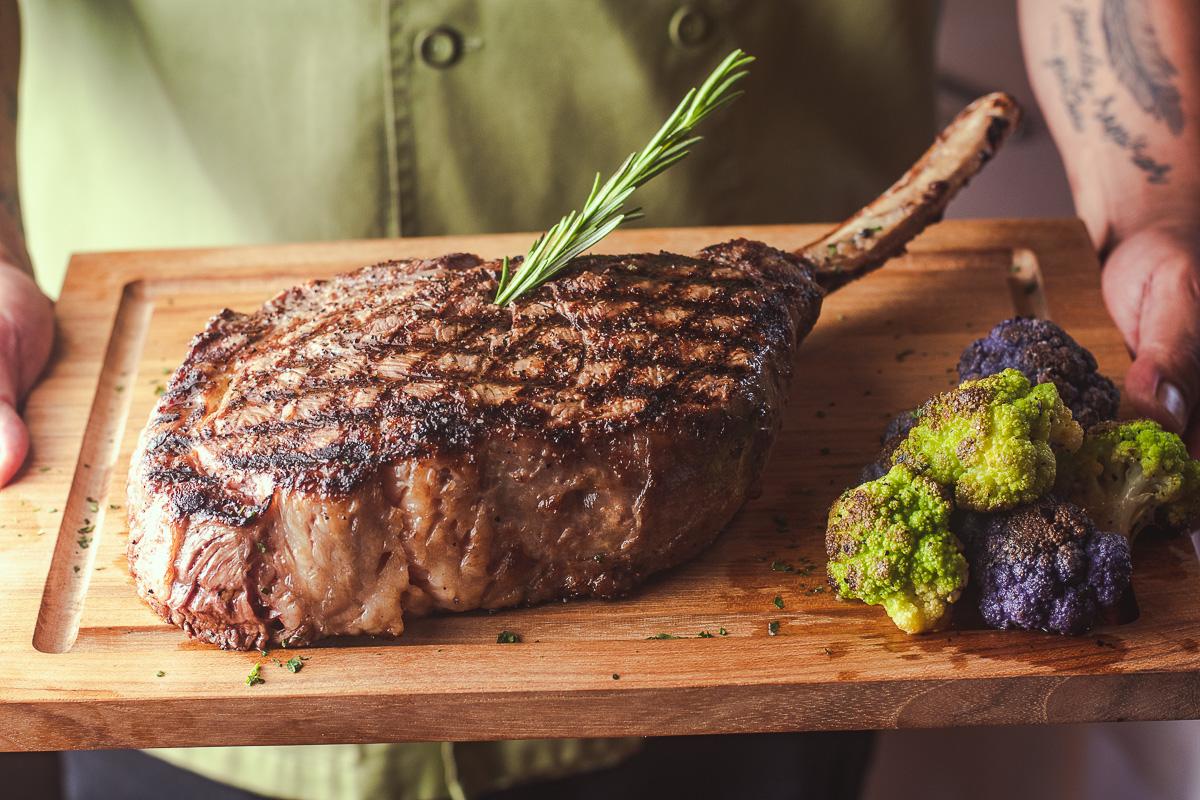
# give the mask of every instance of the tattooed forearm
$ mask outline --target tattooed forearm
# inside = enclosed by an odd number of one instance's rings
[[[1118,117],[1116,96],[1108,87],[1116,88],[1118,82],[1132,93],[1138,105],[1155,119],[1164,122],[1176,137],[1182,131],[1183,117],[1180,94],[1171,81],[1176,72],[1159,47],[1146,8],[1140,0],[1102,0],[1099,21],[1095,17],[1094,10],[1080,3],[1061,6],[1062,19],[1069,34],[1062,37],[1059,24],[1055,25],[1051,40],[1052,57],[1044,62],[1059,88],[1064,109],[1072,127],[1081,134],[1091,127],[1107,141],[1127,152],[1131,163],[1144,173],[1149,183],[1168,184],[1172,165],[1161,162],[1150,154],[1147,137],[1136,132],[1137,126]],[[1097,53],[1095,30],[1096,25],[1102,33],[1111,75],[1100,75],[1106,63]]]
[[[1109,60],[1118,80],[1129,90],[1140,107],[1157,120],[1165,122],[1173,135],[1178,136],[1182,133],[1184,118],[1180,93],[1171,79],[1179,73],[1164,55],[1160,47],[1145,2],[1120,0],[1104,0],[1102,11],[1102,23]]]
[[[1145,173],[1149,182],[1156,184],[1168,184],[1167,173],[1173,168],[1169,165],[1160,163],[1146,153],[1147,143],[1144,136],[1133,136],[1116,118],[1110,109],[1115,97],[1111,95],[1097,101],[1094,117],[1102,127],[1105,138],[1130,153],[1131,162]]]

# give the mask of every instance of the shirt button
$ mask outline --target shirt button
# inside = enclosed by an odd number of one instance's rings
[[[669,26],[669,35],[672,42],[677,46],[683,48],[693,47],[701,44],[711,36],[713,29],[713,24],[710,18],[705,12],[694,5],[688,4],[679,8],[672,17]]]
[[[445,26],[439,26],[425,30],[419,34],[416,41],[416,51],[420,59],[428,66],[439,69],[444,69],[450,67],[458,61],[462,53],[462,37],[455,29]]]

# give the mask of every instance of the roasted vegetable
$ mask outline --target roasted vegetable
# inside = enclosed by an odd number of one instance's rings
[[[1012,510],[993,514],[968,513],[958,531],[964,544],[974,593],[984,620],[994,628],[1038,629],[1072,635],[1083,634],[1095,624],[1103,607],[1115,605],[1129,586],[1131,571],[1130,547],[1126,537],[1098,529],[1079,506],[1051,494]]]
[[[1106,422],[1091,427],[1077,453],[1061,455],[1055,489],[1065,497],[1079,504],[1101,529],[1121,534],[1132,540],[1142,528],[1152,523],[1171,530],[1179,530],[1200,512],[1200,462],[1191,459],[1181,438],[1148,419],[1120,423]]]
[[[958,541],[947,527],[953,507],[949,490],[928,477],[919,475],[905,465],[897,465],[884,476],[845,492],[831,507],[826,538],[829,581],[840,597],[860,599],[869,604],[881,604],[898,627],[911,634],[940,629],[947,623],[951,604],[958,599],[967,579],[967,566]]]
[[[929,400],[921,407],[921,418],[893,454],[893,463],[904,464],[946,486],[952,486],[958,507],[973,511],[1005,511],[1047,493],[1055,481],[1057,452],[1074,452],[1082,441],[1082,430],[1062,403],[1053,384],[1045,383],[1031,386],[1028,378],[1013,368],[996,375],[966,382]]]

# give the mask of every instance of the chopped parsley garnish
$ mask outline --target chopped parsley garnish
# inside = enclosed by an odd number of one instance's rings
[[[780,621],[771,621],[768,625],[768,629],[769,635],[774,636],[779,635],[780,631]]]
[[[508,631],[501,631],[497,638],[497,643],[505,644],[506,643],[519,643],[520,641],[518,634]]]
[[[658,633],[658,634],[646,637],[648,641],[649,640],[654,640],[677,639],[681,638],[680,636],[664,633]]]
[[[772,599],[772,603],[777,609],[783,610],[785,606],[784,602],[781,595],[777,595]]]
[[[702,631],[698,634],[697,638],[707,639],[708,638],[714,638],[712,634],[707,631]]]
[[[777,559],[771,563],[770,568],[775,571],[792,572],[795,568],[790,564],[779,559]]]
[[[728,635],[728,633],[725,628],[721,627],[718,631],[718,635],[724,636]]]
[[[267,551],[266,545],[261,542],[256,542],[255,545],[259,552],[265,554]]]
[[[260,676],[261,663],[256,663],[249,673],[245,681],[246,684],[251,686],[265,683],[265,680]]]
[[[612,673],[612,679],[615,680],[619,680],[620,676],[616,673]]]
[[[896,354],[895,358],[897,362],[902,362],[909,356],[917,352],[914,348],[908,348]]]
[[[301,658],[297,657],[293,657],[286,662],[286,669],[293,674],[298,672],[302,669],[303,665]]]
[[[166,673],[162,670],[158,670],[156,673],[156,677],[163,677]]]

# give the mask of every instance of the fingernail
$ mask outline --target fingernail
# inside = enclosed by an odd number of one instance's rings
[[[1167,381],[1160,381],[1156,391],[1156,398],[1173,420],[1177,431],[1181,431],[1186,428],[1187,420],[1187,410],[1184,396],[1178,387]]]

